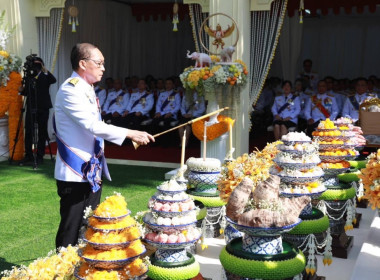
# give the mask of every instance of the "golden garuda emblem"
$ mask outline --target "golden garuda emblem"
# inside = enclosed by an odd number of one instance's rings
[[[225,44],[223,40],[223,38],[229,37],[231,35],[235,28],[235,23],[232,23],[232,26],[228,25],[227,29],[223,30],[220,24],[218,23],[215,30],[206,25],[205,24],[204,29],[209,35],[210,36],[214,38],[214,40],[211,45],[215,45],[217,49],[218,49],[220,45],[222,50]]]

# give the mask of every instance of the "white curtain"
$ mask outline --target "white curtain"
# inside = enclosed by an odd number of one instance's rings
[[[374,13],[369,13],[366,6],[364,12],[360,15],[353,9],[352,14],[345,14],[344,10],[341,10],[339,15],[334,15],[331,10],[329,15],[309,18],[304,18],[303,29],[303,33],[300,56],[297,63],[297,69],[296,73],[302,71],[302,61],[308,58],[313,60],[313,71],[319,72],[319,77],[332,76],[336,78],[355,78],[361,76],[367,77],[372,74],[380,76],[380,64],[377,58],[379,54],[380,46],[380,8]],[[282,78],[287,76],[284,70],[282,54],[279,53],[274,60],[271,70],[270,76],[277,76]],[[280,49],[283,49],[283,40],[280,40]]]
[[[285,16],[283,26],[281,32],[279,44],[279,48],[283,75],[283,79],[286,80],[294,81],[299,71],[299,59],[301,52],[302,41],[303,25],[299,21],[299,16],[297,12],[293,17],[289,18],[288,15]]]
[[[60,8],[53,8],[50,13],[50,17],[43,17],[37,18],[38,33],[39,41],[39,55],[44,61],[46,68],[53,72],[54,64],[58,49],[60,36],[61,32],[61,24],[63,19],[63,15],[64,9]]]
[[[275,0],[272,4],[270,11],[253,11],[251,14],[251,49],[250,66],[251,64],[250,79],[251,84],[250,93],[250,104],[255,104],[259,97],[264,83],[269,71],[276,48],[278,39],[281,29],[287,5],[287,0]]]
[[[201,26],[203,21],[208,17],[209,13],[204,13],[203,14],[201,5],[197,4],[190,4],[189,6],[189,10],[192,28],[194,42],[195,44],[195,50],[198,52],[208,53],[207,52],[200,42],[200,38],[199,33],[201,31],[202,35],[203,43],[206,47],[207,48],[209,48],[209,37],[207,33],[203,30],[200,30]]]
[[[174,75],[178,75],[193,62],[186,58],[186,51],[194,48],[190,21],[188,17],[178,23],[178,32],[172,32],[173,26],[172,21],[169,16],[164,22],[160,19],[156,21],[152,20],[138,22],[132,14],[131,5],[105,0],[82,0],[75,2],[79,10],[79,25],[76,33],[71,33],[71,28],[66,18],[64,21],[60,46],[55,74],[58,79],[58,85],[68,78],[72,71],[70,63],[70,53],[73,46],[79,42],[89,42],[98,46],[105,58],[105,72],[104,77],[123,78],[134,75],[144,77],[149,74],[163,78]]]

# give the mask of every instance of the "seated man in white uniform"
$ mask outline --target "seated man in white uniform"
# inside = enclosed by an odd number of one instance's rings
[[[124,119],[123,122],[123,127],[134,129],[140,129],[142,122],[148,118],[149,118],[149,114],[153,107],[154,103],[154,98],[152,93],[146,91],[146,84],[144,79],[140,79],[138,82],[138,92],[132,93],[128,104],[126,110],[123,114]]]
[[[346,97],[346,96],[334,91],[333,88],[335,79],[333,77],[329,76],[326,76],[324,80],[326,81],[327,89],[327,93],[335,97],[339,111],[338,116],[341,116],[341,114],[344,104]]]
[[[307,132],[309,136],[317,127],[320,121],[328,118],[332,120],[336,119],[339,110],[336,102],[335,97],[327,93],[327,86],[325,81],[323,80],[318,82],[317,94],[312,96],[305,108],[305,116],[308,121],[308,125]]]
[[[130,94],[122,89],[122,81],[119,79],[114,79],[114,91],[110,93],[108,97],[105,105],[103,109],[106,113],[103,118],[107,123],[111,123],[118,126],[122,126],[123,121],[122,117],[123,113],[126,109],[130,98]]]
[[[303,76],[308,76],[310,79],[310,85],[313,90],[316,90],[318,81],[319,81],[319,77],[317,73],[312,71],[312,60],[308,59],[305,59],[303,63],[303,71],[299,74],[298,78],[300,78]]]
[[[102,121],[100,115],[100,108],[92,85],[101,80],[104,70],[104,57],[98,48],[88,43],[82,43],[74,46],[71,52],[72,75],[62,84],[57,93],[55,104],[55,117],[54,128],[56,133],[58,150],[55,167],[55,177],[57,184],[57,191],[60,198],[60,213],[61,219],[56,238],[56,247],[66,247],[70,244],[75,246],[78,242],[79,232],[84,223],[83,212],[90,205],[94,210],[100,201],[102,186],[102,173],[110,181],[110,176],[104,155],[104,139],[119,145],[127,138],[144,145],[155,139],[146,132],[131,130],[107,124]]]
[[[348,117],[356,121],[359,119],[359,109],[360,105],[365,101],[363,100],[374,98],[375,96],[374,94],[370,94],[366,91],[368,90],[367,84],[367,80],[364,78],[358,78],[355,87],[356,93],[354,94],[349,95],[346,100],[342,111],[342,116],[344,117]]]
[[[275,97],[274,103],[272,107],[272,111],[274,119],[273,123],[274,127],[274,131],[275,141],[279,140],[282,136],[287,134],[290,127],[296,127],[298,122],[298,117],[301,111],[300,100],[299,96],[295,96],[291,93],[292,87],[291,81],[284,81],[282,85],[283,94],[279,96]]]
[[[174,82],[172,78],[166,78],[165,85],[166,91],[162,92],[159,96],[156,105],[156,110],[151,126],[151,130],[154,135],[160,131],[164,131],[171,127],[173,123],[177,120],[177,115],[181,105],[181,98],[179,93],[174,90]],[[160,139],[161,143],[169,143],[163,138],[166,138],[169,136],[165,137]]]

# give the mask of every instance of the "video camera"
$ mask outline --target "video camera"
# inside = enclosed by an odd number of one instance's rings
[[[30,78],[28,77],[33,77],[42,69],[43,63],[42,59],[35,54],[31,54],[26,57],[26,60],[23,66],[24,73],[24,77]]]

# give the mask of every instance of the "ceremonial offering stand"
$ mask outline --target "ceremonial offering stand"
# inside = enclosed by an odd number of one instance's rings
[[[308,196],[312,199],[318,198],[326,189],[320,181],[323,173],[318,176],[307,177],[307,173],[315,169],[320,162],[318,155],[318,145],[314,144],[310,141],[283,141],[284,144],[278,146],[280,152],[274,160],[278,168],[285,171],[289,174],[301,174],[306,176],[296,177],[298,175],[280,176],[281,181],[280,192],[281,196],[289,198],[303,196]],[[317,275],[317,262],[316,255],[325,247],[324,258],[324,264],[330,264],[332,260],[331,247],[331,236],[329,230],[329,221],[327,216],[323,214],[320,210],[313,208],[310,202],[302,211],[300,215],[301,223],[291,230],[282,235],[285,241],[289,242],[296,246],[303,251],[307,259],[307,264],[303,275],[303,279],[325,279]],[[296,173],[292,171],[301,171]]]
[[[190,188],[188,192],[193,199],[202,203],[207,208],[207,213],[202,222],[202,238],[210,238],[219,237],[224,228],[225,204],[219,197],[219,192],[217,189],[217,182],[220,176],[220,170],[214,171],[200,170],[194,167],[190,164],[188,164],[189,171],[187,175],[187,178]]]
[[[289,243],[282,240],[281,234],[289,231],[301,222],[300,219],[294,224],[279,228],[266,228],[252,227],[240,225],[227,217],[227,221],[237,230],[244,233],[244,237],[233,239],[222,251],[220,255],[220,260],[226,274],[227,279],[241,280],[262,279],[280,279],[279,276],[283,279],[302,279],[301,274],[305,267],[305,258],[301,250],[295,248]]]
[[[138,280],[147,278],[148,265],[143,262],[140,258],[147,251],[141,242],[141,235],[140,231],[137,227],[136,223],[130,216],[130,210],[127,213],[116,217],[110,217],[106,215],[98,216],[94,214],[89,219],[89,226],[83,238],[84,242],[87,244],[79,253],[83,261],[75,270],[74,276],[79,280],[93,279],[93,277],[98,277],[104,279],[108,279],[108,277],[116,278],[121,280],[134,279]],[[110,240],[122,240],[124,241],[116,243]],[[116,257],[122,255],[127,257],[120,259]]]
[[[200,270],[199,264],[194,257],[186,248],[195,244],[201,237],[200,233],[196,228],[196,209],[192,199],[185,194],[186,188],[174,191],[164,190],[157,186],[158,192],[152,198],[149,205],[151,209],[143,218],[147,231],[145,235],[144,241],[158,250],[150,257],[150,262],[148,276],[152,279],[156,280],[163,279],[190,279],[198,275]],[[164,205],[170,205],[172,208],[162,210],[155,210],[158,203]],[[194,206],[184,210],[184,205],[189,205],[190,202]],[[180,195],[184,199],[176,200],[176,195]],[[179,208],[173,210],[175,204],[179,204]],[[185,221],[183,224],[180,220]]]
[[[349,251],[353,245],[353,236],[347,236],[345,232],[353,228],[353,223],[356,223],[355,216],[355,203],[356,189],[348,185],[340,183],[337,176],[349,170],[350,165],[348,161],[356,158],[357,153],[354,149],[355,145],[349,144],[351,130],[347,128],[338,127],[328,119],[326,121],[322,121],[317,130],[313,132],[314,138],[319,144],[320,157],[322,161],[320,165],[323,169],[325,173],[323,180],[327,190],[318,199],[320,200],[319,207],[329,218],[332,238],[332,250],[333,256],[341,258],[347,258]]]

